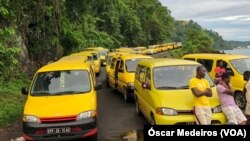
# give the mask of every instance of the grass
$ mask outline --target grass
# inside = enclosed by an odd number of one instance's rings
[[[11,81],[4,85],[4,88],[1,81],[0,84],[3,86],[0,86],[0,127],[3,127],[15,121],[20,118],[22,114],[23,108],[26,98],[26,96],[23,96],[21,93],[21,88],[25,86],[28,86],[30,81],[26,78],[25,77],[21,79],[16,79]]]

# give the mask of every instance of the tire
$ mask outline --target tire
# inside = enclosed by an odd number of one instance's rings
[[[142,116],[142,114],[139,108],[139,103],[136,97],[135,100],[136,112],[138,116]]]
[[[156,125],[154,117],[152,113],[151,112],[150,121],[150,125]]]
[[[99,73],[96,73],[97,78],[100,74],[100,71]]]
[[[97,133],[89,139],[91,140],[89,141],[97,141],[98,139],[98,134]]]
[[[236,92],[234,96],[235,101],[237,105],[238,105],[240,109],[244,110],[246,107],[246,99],[245,95],[240,92]]]

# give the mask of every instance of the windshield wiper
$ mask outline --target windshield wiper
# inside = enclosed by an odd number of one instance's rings
[[[52,93],[52,95],[57,95],[70,94],[83,93],[85,92],[79,91],[61,91],[63,92]]]
[[[170,86],[164,86],[156,88],[159,89],[189,89],[189,86],[182,86],[178,87]]]
[[[42,95],[50,95],[50,93],[48,92],[34,92],[36,93],[31,93],[31,95],[36,96],[37,95],[41,96]]]
[[[178,89],[178,87],[168,86],[164,86],[160,87],[157,87],[157,89]]]
[[[181,86],[177,88],[181,89],[189,89],[189,86],[185,85],[187,86]]]

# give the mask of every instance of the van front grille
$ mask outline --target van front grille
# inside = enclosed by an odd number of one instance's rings
[[[44,117],[40,118],[41,123],[56,123],[61,122],[59,123],[64,122],[68,122],[75,121],[77,117],[76,115],[72,115],[74,116],[70,116],[58,117]]]

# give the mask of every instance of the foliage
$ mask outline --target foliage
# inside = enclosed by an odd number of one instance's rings
[[[8,28],[4,28],[6,29],[0,29],[0,71],[0,82],[2,82],[2,87],[13,77],[16,75],[18,67],[18,60],[17,56],[19,52],[19,48],[15,47],[16,43],[15,42],[15,34],[14,29]]]
[[[175,21],[175,27],[174,31],[171,35],[172,39],[172,41],[181,42],[182,42],[183,46],[183,48],[173,51],[171,51],[171,54],[175,57],[180,57],[184,55],[184,54],[195,53],[202,53],[215,52],[223,48],[227,48],[227,44],[226,43],[219,34],[213,31],[204,29],[199,25],[195,22],[191,20],[192,21]]]

